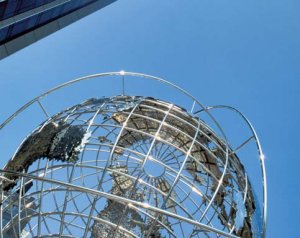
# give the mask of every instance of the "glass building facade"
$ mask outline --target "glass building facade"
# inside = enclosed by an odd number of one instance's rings
[[[54,32],[95,11],[100,9],[117,0],[0,0],[0,59],[1,59]]]

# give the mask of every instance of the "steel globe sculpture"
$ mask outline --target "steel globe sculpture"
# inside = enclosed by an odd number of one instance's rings
[[[47,118],[28,135],[1,171],[1,237],[90,237],[95,238],[143,237],[147,238],[174,237],[264,237],[266,216],[266,182],[263,155],[255,131],[247,119],[235,109],[223,106],[215,107],[205,107],[185,91],[167,81],[152,76],[121,71],[84,77],[70,82],[53,89],[32,100],[9,118],[1,125],[0,131],[21,113],[35,104],[39,105]],[[54,92],[81,81],[112,76],[122,77],[124,87],[124,77],[141,77],[172,86],[193,100],[193,109],[198,105],[198,111],[189,112],[184,108],[171,102],[146,96],[136,96],[126,95],[123,88],[123,95],[100,98],[96,95],[49,116],[41,100]],[[210,111],[217,108],[226,108],[238,113],[245,122],[253,134],[252,138],[257,145],[263,178],[263,207],[261,216],[258,203],[245,169],[236,149],[231,147],[219,123],[211,116]],[[205,121],[200,117],[202,112],[212,118],[220,132],[219,134]],[[246,140],[239,149],[251,140]]]

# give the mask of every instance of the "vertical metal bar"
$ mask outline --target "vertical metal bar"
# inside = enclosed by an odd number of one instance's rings
[[[41,187],[39,195],[39,208],[38,225],[38,234],[37,234],[39,238],[41,235],[41,226],[42,220],[41,222],[42,216],[42,204],[44,189],[44,181],[41,182]],[[42,175],[43,179],[45,177],[48,169],[49,160],[47,160],[46,165],[44,171],[44,173]]]
[[[122,77],[122,96],[126,95],[125,94],[125,71],[121,70],[119,73]]]
[[[19,192],[18,201],[18,237],[21,237],[21,201],[22,197],[23,189],[24,178],[22,177],[21,179]]]
[[[50,117],[48,113],[45,108],[40,101],[41,100],[37,100],[38,103],[42,110],[48,119]]]
[[[62,215],[61,224],[60,222],[59,236],[60,238],[63,237],[63,231],[65,224],[65,220],[64,222],[65,217],[65,213],[67,205],[67,203],[69,195],[69,189],[70,191],[69,187],[66,187],[66,192],[64,201],[63,206]],[[71,184],[73,177],[74,171],[76,167],[76,164],[73,164],[70,176],[69,177],[68,183]]]
[[[197,101],[193,100],[193,101],[192,107],[190,111],[192,114],[195,107],[196,102]]]

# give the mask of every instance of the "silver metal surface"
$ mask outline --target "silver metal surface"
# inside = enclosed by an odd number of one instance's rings
[[[265,237],[267,202],[266,172],[264,158],[257,134],[247,118],[236,109],[228,106],[205,107],[198,100],[182,89],[162,79],[148,75],[121,71],[83,77],[61,85],[37,97],[22,107],[0,125],[0,131],[14,119],[35,104],[39,106],[46,119],[24,139],[11,158],[0,172],[1,198],[0,217],[1,237],[151,237]],[[121,80],[121,96],[115,96],[98,99],[96,95],[90,95],[90,99],[73,105],[52,115],[42,101],[52,93],[82,81],[105,78],[117,75]],[[131,96],[126,94],[125,82],[137,77],[155,81],[170,86],[189,98],[191,103],[189,112],[179,105],[160,99],[144,96]],[[228,109],[239,114],[252,134],[234,148],[230,145],[221,124],[213,117],[212,110]],[[263,203],[262,215],[250,181],[239,154],[253,140],[256,144],[262,173],[263,191],[262,197]],[[212,124],[203,119],[203,112]]]

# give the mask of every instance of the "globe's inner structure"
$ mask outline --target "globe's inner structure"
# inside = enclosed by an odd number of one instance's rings
[[[2,200],[1,213],[2,237],[118,237],[143,237],[147,238],[174,237],[260,237],[261,221],[257,216],[258,210],[252,189],[242,164],[237,156],[223,140],[203,121],[189,114],[186,110],[167,102],[145,97],[117,96],[112,98],[90,99],[56,114],[43,123],[25,139],[4,169],[11,172],[3,173],[1,179],[1,192]]]

